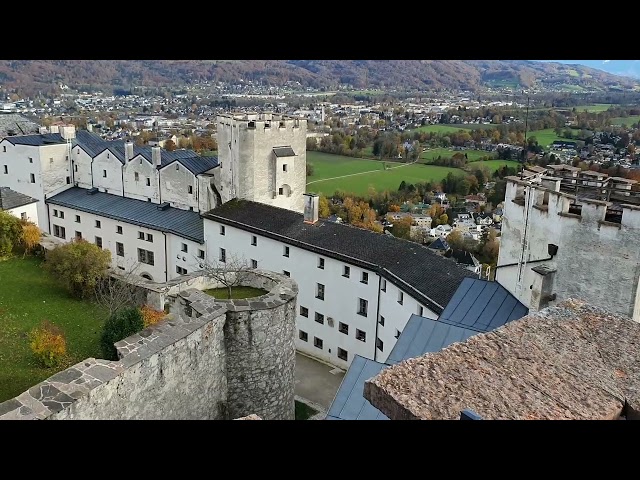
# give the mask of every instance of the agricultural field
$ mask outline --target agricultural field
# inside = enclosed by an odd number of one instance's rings
[[[472,170],[481,166],[487,167],[491,173],[506,165],[510,167],[516,168],[520,165],[519,162],[511,160],[489,160],[487,161],[481,161],[473,162],[467,165],[467,169],[468,168]]]
[[[527,133],[527,139],[535,136],[538,144],[544,148],[548,147],[553,141],[558,140],[565,140],[574,141],[573,139],[569,139],[559,136],[558,137],[552,128],[547,129],[531,131]]]
[[[469,162],[474,162],[485,156],[495,156],[495,153],[481,150],[475,150],[469,149],[458,151],[447,148],[434,148],[421,153],[420,159],[426,161],[423,163],[430,163],[439,156],[444,157],[452,157],[454,154],[459,153],[466,154]]]
[[[590,105],[586,105],[576,106],[575,108],[577,112],[580,112],[585,111],[594,113],[606,111],[611,107],[615,105],[613,104],[594,104]]]
[[[462,129],[470,130],[479,129],[484,129],[495,128],[497,125],[489,124],[436,124],[434,125],[425,125],[417,128],[411,131],[435,133],[439,133],[444,134],[458,131]]]
[[[340,176],[377,170],[383,170],[384,161],[362,159],[313,151],[307,151],[307,163],[313,164],[314,172],[312,176],[307,177],[307,182],[312,182]],[[394,165],[396,163],[390,162],[385,162],[390,165]]]
[[[40,266],[41,259],[31,257],[18,257],[0,261],[0,366],[0,403],[16,396],[68,366],[90,357],[101,358],[100,337],[107,312],[91,302],[71,298],[59,281],[44,272]],[[61,328],[66,338],[68,358],[66,364],[58,368],[45,368],[39,365],[29,347],[28,332],[45,319]]]
[[[623,125],[627,127],[631,126],[632,124],[637,123],[640,121],[640,115],[636,115],[632,116],[611,118],[611,124],[614,125]]]

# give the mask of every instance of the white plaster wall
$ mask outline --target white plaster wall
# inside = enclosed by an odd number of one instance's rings
[[[73,175],[73,181],[80,187],[89,189],[93,187],[92,174],[92,157],[83,149],[79,146],[72,147],[72,154],[71,156],[74,170]]]
[[[44,201],[45,195],[50,196],[60,192],[71,186],[65,182],[69,174],[69,164],[66,160],[67,154],[67,145],[32,146],[26,145],[13,145],[5,139],[0,142],[0,186],[6,186],[13,190],[39,200],[37,204],[39,225],[43,231],[48,232],[46,219],[47,215],[46,206]],[[35,183],[31,183],[30,176],[32,172],[35,177]],[[4,174],[4,165],[8,166],[8,174]]]
[[[341,368],[347,368],[355,354],[373,359],[375,348],[379,278],[375,272],[297,247],[289,245],[289,257],[283,256],[285,243],[266,237],[226,225],[224,235],[220,235],[220,223],[204,218],[204,225],[208,259],[214,264],[218,259],[220,247],[225,248],[228,260],[233,255],[245,259],[249,265],[252,258],[258,261],[258,268],[279,272],[288,271],[299,287],[297,315],[296,349]],[[403,328],[412,313],[417,313],[417,302],[407,293],[403,308],[389,301],[384,311],[388,320],[387,327],[390,331],[393,325]],[[359,297],[368,301],[368,314],[366,318],[357,313]],[[315,298],[317,282],[325,285],[325,301]],[[348,358],[346,362],[337,357],[338,346],[348,352]],[[326,316],[324,326],[314,320],[316,311]],[[339,321],[350,326],[347,336],[338,330]],[[367,334],[365,343],[356,339],[356,328]],[[350,266],[350,278],[342,277],[344,264]],[[314,346],[314,337],[322,338],[323,350]],[[361,274],[365,270],[369,275],[368,284],[361,283]],[[300,306],[308,307],[309,312],[308,318],[300,315]],[[300,329],[308,334],[308,342],[303,342],[299,337]],[[321,255],[325,260],[324,270],[318,268],[318,259]],[[258,236],[257,246],[251,246],[251,235]],[[425,308],[423,316],[438,317]],[[332,317],[334,321],[333,328],[328,325],[327,317]],[[385,354],[393,347],[385,341]],[[388,280],[387,291],[392,286]]]
[[[518,266],[504,267],[497,270],[496,279],[527,307],[531,306],[531,287],[537,274],[530,269],[542,265],[557,269],[552,290],[557,296],[550,306],[570,297],[581,298],[600,305],[615,313],[637,318],[636,300],[640,270],[640,250],[637,246],[639,212],[625,209],[621,227],[598,223],[599,219],[604,219],[605,207],[583,202],[581,219],[557,215],[563,211],[563,203],[570,199],[550,192],[547,212],[532,207],[529,216],[528,238],[529,248],[528,261],[549,257],[547,247],[550,243],[558,246],[558,253],[553,259],[545,262],[527,263],[523,270],[521,287],[518,288]],[[516,192],[516,184],[508,181],[505,203],[498,266],[519,262],[522,238],[524,233],[524,207],[512,202]]]
[[[107,149],[96,156],[93,163],[93,186],[99,188],[99,191],[122,196],[123,192],[122,176],[123,165],[113,153]],[[106,178],[102,175],[104,170],[108,173]]]
[[[215,168],[210,171],[211,173],[200,174],[197,178],[198,186],[198,212],[206,212],[218,206],[218,200],[213,189],[214,186],[219,191],[220,168]]]
[[[198,185],[195,175],[183,165],[176,161],[160,169],[160,174],[159,179],[162,202],[170,202],[171,206],[186,210],[192,209],[197,211],[198,207],[197,191]],[[187,190],[190,185],[192,189],[192,194]]]
[[[141,155],[137,155],[123,167],[124,188],[125,196],[131,198],[146,201],[150,198],[152,203],[160,204],[159,183],[159,174],[157,169],[145,158]],[[148,177],[150,181],[150,186],[145,185]],[[135,173],[138,173],[138,181],[135,180]]]
[[[11,209],[6,210],[6,212],[20,219],[22,218],[22,213],[26,213],[27,217],[27,220],[39,226],[38,212],[37,205],[38,202],[34,202],[29,204],[18,207]]]
[[[397,341],[395,337],[397,331],[402,332],[406,325],[412,314],[420,314],[419,306],[423,307],[421,316],[437,320],[439,315],[429,309],[422,303],[408,293],[387,280],[386,283],[386,291],[380,291],[380,309],[378,319],[382,315],[385,319],[385,325],[383,326],[378,323],[378,330],[377,335],[383,343],[383,350],[376,349],[376,357],[373,359],[380,362],[385,362],[394,346]],[[403,305],[398,303],[399,292],[403,292]]]
[[[199,265],[204,260],[197,258],[198,250],[204,250],[206,260],[206,248],[204,244],[201,244],[167,232],[167,258],[168,276],[169,280],[182,276],[175,270],[179,266],[186,269],[188,274],[201,269]],[[182,243],[187,245],[187,252],[182,252]]]

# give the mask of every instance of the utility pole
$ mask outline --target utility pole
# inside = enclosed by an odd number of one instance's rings
[[[522,163],[524,164],[526,160],[527,146],[527,138],[528,124],[528,120],[529,102],[530,98],[527,94],[527,102],[526,107],[525,122],[524,143],[523,148]]]

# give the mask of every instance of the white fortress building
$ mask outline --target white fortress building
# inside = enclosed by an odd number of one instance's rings
[[[570,297],[581,298],[613,312],[631,317],[634,321],[640,321],[640,249],[637,244],[640,233],[640,192],[631,191],[636,181],[607,175],[601,172],[584,171],[567,165],[550,165],[534,172],[525,172],[523,176],[506,177],[507,183],[500,249],[495,279],[532,311],[556,304]]]
[[[93,133],[63,125],[41,134],[7,136],[0,141],[0,185],[15,200],[17,191],[32,207],[28,214],[44,232],[66,243],[79,237],[111,251],[113,269],[126,270],[136,266],[136,273],[153,282],[162,283],[202,269],[205,265],[241,258],[251,267],[288,274],[299,284],[296,346],[299,351],[341,368],[347,368],[356,354],[383,363],[412,314],[437,320],[464,278],[477,276],[472,272],[416,243],[349,226],[318,219],[318,196],[306,193],[306,120],[268,113],[219,115],[217,119],[218,157],[203,157],[190,150],[167,151],[158,146],[138,146],[126,141],[105,141]]]

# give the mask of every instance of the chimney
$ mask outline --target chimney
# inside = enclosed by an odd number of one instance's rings
[[[161,147],[157,146],[153,146],[152,149],[152,162],[153,166],[157,168],[160,167],[161,163]]]
[[[59,126],[57,125],[51,125],[49,128],[49,132],[53,134],[54,133],[59,133]]]
[[[129,142],[125,142],[124,147],[125,152],[124,153],[124,157],[125,163],[126,163],[133,159],[134,153],[134,146],[133,142],[127,141]]]
[[[73,139],[76,137],[75,126],[73,125],[65,125],[59,127],[59,132],[63,139],[68,140]]]
[[[315,194],[309,193],[303,194],[304,198],[304,223],[314,224],[318,221],[319,203],[319,196]]]
[[[39,127],[39,134],[48,134],[49,132],[49,131],[48,127],[44,126],[40,126],[42,127]]]
[[[553,293],[553,288],[556,269],[548,265],[539,265],[531,269],[534,272],[538,274],[534,278],[531,287],[531,298],[529,308],[532,312],[541,310],[549,306],[549,302],[555,300],[557,296]],[[554,244],[552,248],[551,244],[549,247],[549,253],[557,253],[557,248]]]

